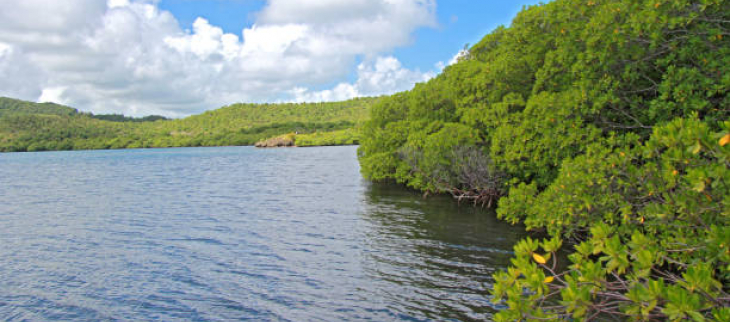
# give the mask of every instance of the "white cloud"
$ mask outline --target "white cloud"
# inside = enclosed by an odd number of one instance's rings
[[[336,0],[277,0],[275,1],[270,1],[268,5],[259,15],[259,20],[265,23],[309,23],[313,22],[320,23],[329,23],[375,16],[383,14],[383,1],[379,0],[352,0],[348,1]]]
[[[69,0],[63,1],[25,0],[4,4],[0,14],[0,89],[0,95],[36,100],[53,100],[98,113],[153,114],[183,116],[238,101],[278,101],[290,99],[336,100],[365,95],[376,95],[408,89],[415,83],[433,77],[433,73],[405,69],[396,58],[382,56],[396,47],[408,45],[415,29],[435,26],[435,0],[270,0],[258,16],[255,24],[243,30],[240,35],[228,33],[201,17],[196,20],[191,31],[182,30],[177,20],[168,12],[160,10],[154,0]],[[329,90],[314,92],[307,89],[320,87],[347,76],[358,59],[363,61],[357,68],[358,79],[354,84],[342,83]]]
[[[64,101],[63,96],[65,89],[64,87],[52,87],[43,89],[40,96],[37,100],[39,102],[53,102],[63,104]]]
[[[42,72],[33,63],[28,60],[28,56],[23,53],[17,48],[9,44],[0,42],[0,76],[0,96],[15,97],[34,99],[40,94],[39,84],[45,83],[45,78]]]
[[[357,71],[358,77],[355,83],[340,83],[330,90],[325,90],[312,92],[300,87],[294,89],[291,92],[296,102],[338,101],[360,96],[374,96],[384,94],[389,94],[410,89],[415,83],[427,81],[435,76],[435,72],[426,72],[414,71],[404,68],[400,62],[392,56],[386,57],[378,57],[374,62],[362,63],[358,66]]]
[[[108,8],[113,8],[129,6],[130,4],[131,3],[127,0],[108,0],[107,3]]]
[[[12,48],[11,47],[9,44],[7,44],[0,42],[0,58],[9,54]]]
[[[358,65],[358,72],[359,78],[356,85],[364,95],[373,95],[377,93],[390,93],[409,89],[414,83],[426,81],[436,75],[432,73],[422,73],[418,71],[412,71],[402,67],[401,63],[393,57],[387,57],[383,58],[378,58],[373,65],[369,66],[364,64]]]
[[[335,50],[343,53],[366,54],[373,55],[409,43],[411,34],[416,28],[426,26],[437,27],[435,16],[436,4],[435,0],[351,0],[347,1],[335,0],[271,0],[268,5],[259,15],[260,22],[267,24],[277,24],[298,23],[310,26],[313,37],[302,43],[302,47],[314,52]]]
[[[225,57],[229,60],[238,56],[240,49],[238,36],[231,34],[224,34],[221,28],[213,26],[204,18],[197,18],[193,24],[194,34],[186,35],[176,37],[170,36],[164,38],[164,42],[171,47],[182,53],[190,52],[204,60],[215,54],[219,54]]]

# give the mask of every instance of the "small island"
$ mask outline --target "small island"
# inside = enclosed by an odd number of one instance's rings
[[[295,138],[296,134],[294,133],[287,134],[268,139],[256,142],[254,147],[260,148],[283,147],[295,147]]]

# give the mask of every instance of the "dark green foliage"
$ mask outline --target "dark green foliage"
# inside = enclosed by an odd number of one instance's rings
[[[468,54],[438,77],[409,91],[385,99],[374,106],[370,119],[363,128],[359,154],[363,175],[373,180],[394,180],[428,192],[450,192],[459,197],[480,196],[497,187],[490,195],[505,195],[496,210],[503,219],[523,223],[531,230],[546,232],[552,239],[545,241],[525,241],[517,245],[513,269],[497,275],[495,295],[510,307],[496,317],[499,321],[615,318],[619,320],[727,320],[729,312],[728,237],[728,167],[730,99],[730,2],[718,0],[688,1],[558,0],[524,9],[507,28],[499,28],[470,49]],[[567,240],[571,264],[565,272],[554,271],[557,263],[555,253]],[[467,172],[486,166],[481,175],[463,176]],[[469,178],[481,178],[490,185],[472,184]],[[464,168],[475,156],[481,166]]]
[[[163,116],[156,115],[152,115],[143,117],[129,117],[119,114],[90,114],[90,117],[97,119],[106,121],[119,122],[152,122],[160,120],[170,120]]]

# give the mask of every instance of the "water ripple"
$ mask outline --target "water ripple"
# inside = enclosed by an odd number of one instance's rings
[[[0,268],[0,321],[219,321],[242,320],[267,321],[338,321],[347,320],[456,321],[487,320],[497,308],[489,300],[492,273],[507,266],[513,243],[522,236],[521,229],[496,221],[493,215],[470,207],[459,207],[444,198],[422,199],[419,194],[393,186],[368,184],[360,176],[354,147],[266,150],[224,148],[166,149],[0,154]]]

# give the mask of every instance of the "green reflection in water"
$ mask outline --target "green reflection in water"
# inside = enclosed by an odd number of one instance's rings
[[[366,190],[365,220],[370,224],[368,230],[369,252],[363,257],[365,270],[376,284],[370,291],[375,290],[389,308],[416,319],[434,319],[487,320],[498,307],[491,303],[489,294],[493,281],[491,275],[497,270],[506,269],[512,254],[512,246],[526,235],[522,226],[512,226],[497,219],[493,211],[466,205],[459,205],[450,198],[445,196],[422,198],[419,193],[407,190],[400,186],[385,184],[370,184]]]

